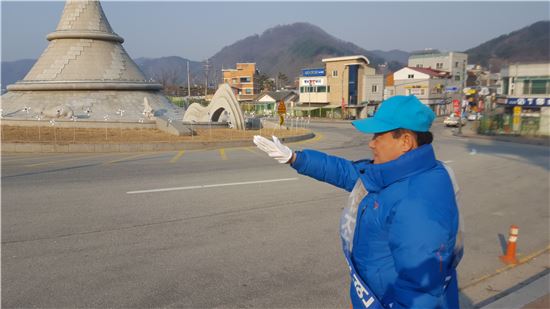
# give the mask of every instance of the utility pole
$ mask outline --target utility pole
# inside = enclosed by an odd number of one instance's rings
[[[187,78],[188,88],[187,86],[188,90],[188,105],[189,103],[189,99],[191,95],[190,80],[190,74],[189,61],[187,61]]]
[[[205,99],[206,99],[208,88],[208,76],[210,64],[209,66],[209,61],[207,58],[205,65],[204,64],[205,74]]]

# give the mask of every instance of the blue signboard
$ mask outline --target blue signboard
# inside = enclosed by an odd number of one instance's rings
[[[301,70],[302,76],[307,77],[325,76],[325,69],[323,68],[320,68],[316,69],[303,69]]]
[[[550,98],[507,98],[506,103],[506,105],[520,106],[531,107],[546,107],[550,106]]]
[[[456,92],[458,91],[458,87],[456,86],[449,86],[451,87],[446,87],[445,90],[445,92]]]

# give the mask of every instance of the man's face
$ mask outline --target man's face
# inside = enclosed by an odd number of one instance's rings
[[[406,145],[410,142],[407,139],[411,137],[406,137],[406,134],[400,135],[402,136],[398,138],[394,138],[391,131],[387,132],[379,133],[374,134],[373,138],[369,143],[369,147],[372,149],[373,155],[374,164],[380,164],[388,162],[394,160],[398,158],[403,154],[411,149],[410,145]]]

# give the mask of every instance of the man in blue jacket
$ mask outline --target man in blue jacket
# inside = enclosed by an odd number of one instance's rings
[[[293,151],[281,144],[275,136],[272,141],[256,135],[253,140],[259,148],[281,163],[288,163],[300,173],[331,184],[351,192],[347,206],[342,214],[340,230],[344,252],[350,271],[351,280],[350,293],[353,308],[459,308],[456,267],[462,255],[462,243],[459,231],[459,216],[455,194],[458,192],[452,171],[436,159],[431,143],[433,138],[429,130],[435,117],[432,111],[414,96],[395,96],[383,102],[373,117],[352,122],[357,130],[374,135],[369,145],[373,153],[373,160],[351,161],[313,150]]]

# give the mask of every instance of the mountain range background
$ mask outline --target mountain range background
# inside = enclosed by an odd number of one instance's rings
[[[405,66],[411,53],[399,50],[384,51],[380,50],[367,50],[352,43],[344,41],[329,34],[319,27],[308,23],[296,23],[288,25],[281,25],[266,30],[260,35],[254,34],[225,47],[208,59],[208,79],[212,87],[221,80],[221,68],[234,68],[237,62],[255,62],[260,73],[273,78],[282,73],[291,81],[298,77],[301,69],[321,67],[323,58],[351,55],[365,55],[380,73],[395,71]],[[469,57],[469,64],[479,64],[497,73],[503,64],[515,62],[550,62],[550,20],[538,22],[518,30],[500,36],[464,51]],[[188,61],[192,84],[205,84],[205,62],[195,61],[177,56],[169,56],[158,58],[135,58],[134,60],[148,78],[154,79],[163,84],[187,85],[187,63]],[[24,78],[37,59],[23,59],[15,61],[2,62],[1,73],[2,88]]]

